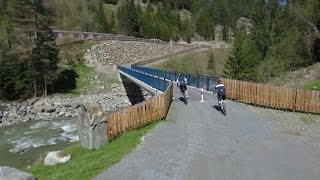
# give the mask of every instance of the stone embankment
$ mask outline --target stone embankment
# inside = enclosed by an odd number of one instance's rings
[[[97,64],[108,65],[123,64],[134,63],[142,61],[156,58],[171,54],[185,50],[194,46],[190,45],[173,43],[168,43],[158,44],[141,42],[125,41],[108,41],[104,43],[94,46],[86,52],[85,57],[87,59],[87,63],[96,66]]]

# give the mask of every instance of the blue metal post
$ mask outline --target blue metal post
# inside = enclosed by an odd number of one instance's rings
[[[160,89],[160,77],[158,75],[158,85],[157,89],[161,90]]]
[[[207,88],[206,88],[208,92],[209,90],[209,77],[207,77]]]
[[[198,73],[198,88],[200,88],[200,75]]]

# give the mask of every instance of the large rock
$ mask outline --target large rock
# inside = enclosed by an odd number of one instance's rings
[[[51,151],[53,152],[49,152],[44,161],[44,164],[48,166],[50,165],[54,165],[68,162],[70,160],[71,156],[72,155],[64,153],[61,151]]]
[[[6,166],[1,166],[0,169],[0,180],[35,180],[35,177],[31,174],[21,171],[17,169]]]
[[[23,104],[20,108],[18,114],[24,116],[27,114],[27,109],[28,109],[26,104]]]
[[[17,154],[16,155],[24,153],[24,150],[20,148],[15,147],[9,150],[9,152],[13,154]]]
[[[43,113],[44,112],[49,113],[55,112],[55,107],[51,106],[53,105],[48,104],[46,105],[42,108]]]
[[[81,105],[79,109],[77,127],[78,125],[79,138],[83,146],[88,149],[97,149],[102,146],[102,145],[107,143],[108,139],[107,134],[106,122],[105,120],[108,114],[104,112],[102,106],[97,104],[91,103],[86,103],[85,105]]]

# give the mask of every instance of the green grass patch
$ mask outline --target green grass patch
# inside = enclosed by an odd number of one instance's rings
[[[320,79],[317,80],[306,84],[301,88],[305,89],[312,90],[320,90]]]
[[[94,78],[95,74],[95,70],[92,68],[86,66],[82,63],[79,63],[75,65],[73,69],[74,69],[78,76],[77,80],[76,81],[76,89],[71,93],[78,94],[84,93],[86,92],[93,87],[90,84],[90,80]]]
[[[42,164],[33,165],[30,169],[26,170],[31,173],[38,179],[85,179],[91,179],[101,173],[105,170],[121,160],[126,154],[131,152],[140,142],[141,137],[142,137],[157,125],[160,122],[158,121],[149,125],[125,134],[110,143],[105,145],[99,149],[95,150],[89,150],[85,149],[78,143],[72,145],[63,151],[71,154],[71,159],[68,163],[60,165],[54,166],[46,166]]]
[[[77,63],[74,67],[75,72],[77,73],[79,77],[77,78],[76,85],[76,89],[71,93],[76,94],[80,94],[93,92],[95,93],[103,91],[110,90],[111,85],[115,83],[121,83],[117,80],[116,76],[109,76],[103,73],[100,73],[96,72],[94,68],[88,67],[82,63]]]
[[[305,124],[309,125],[315,122],[315,121],[312,117],[308,116],[301,116],[301,122],[302,120]]]
[[[100,41],[78,41],[76,42],[68,43],[60,45],[59,48],[60,51],[59,56],[61,61],[60,62],[60,66],[68,67],[72,66],[76,63],[80,62],[84,62],[84,55],[86,52],[88,48],[89,50],[92,46],[97,45],[103,43]]]
[[[119,83],[116,77],[117,76],[107,75],[103,73],[99,73],[93,68],[86,66],[84,56],[88,49],[94,46],[103,43],[99,41],[88,41],[81,42],[76,42],[65,44],[59,46],[60,52],[59,56],[61,60],[59,65],[61,70],[61,72],[65,71],[64,79],[58,83],[59,88],[62,89],[59,93],[63,93],[67,95],[76,95],[88,93],[97,93],[103,91],[109,90],[110,86],[114,83]],[[67,88],[64,91],[63,88],[65,87]]]

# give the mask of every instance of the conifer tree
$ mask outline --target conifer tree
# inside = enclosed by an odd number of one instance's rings
[[[57,77],[58,67],[58,50],[53,33],[51,28],[53,24],[52,18],[53,12],[43,4],[43,0],[25,0],[31,11],[30,13],[33,14],[33,20],[31,26],[35,32],[35,45],[32,51],[31,57],[34,76],[34,95],[38,97],[38,90],[39,88],[42,95],[46,96],[48,92],[48,84],[52,83],[53,80]]]
[[[208,61],[208,65],[207,69],[211,70],[210,71],[210,74],[216,74],[215,59],[212,52],[211,54],[210,52],[210,55]]]
[[[99,5],[97,13],[97,19],[99,24],[99,28],[101,32],[105,33],[109,33],[110,32],[110,28],[107,21],[105,12],[104,11],[104,3],[100,0],[99,3]]]
[[[261,56],[257,49],[256,48],[253,40],[244,31],[240,31],[236,33],[236,34],[232,51],[226,62],[225,67],[224,73],[226,77],[234,79],[243,80],[249,80],[253,81],[256,80],[256,68],[258,64],[259,64],[261,60]]]

